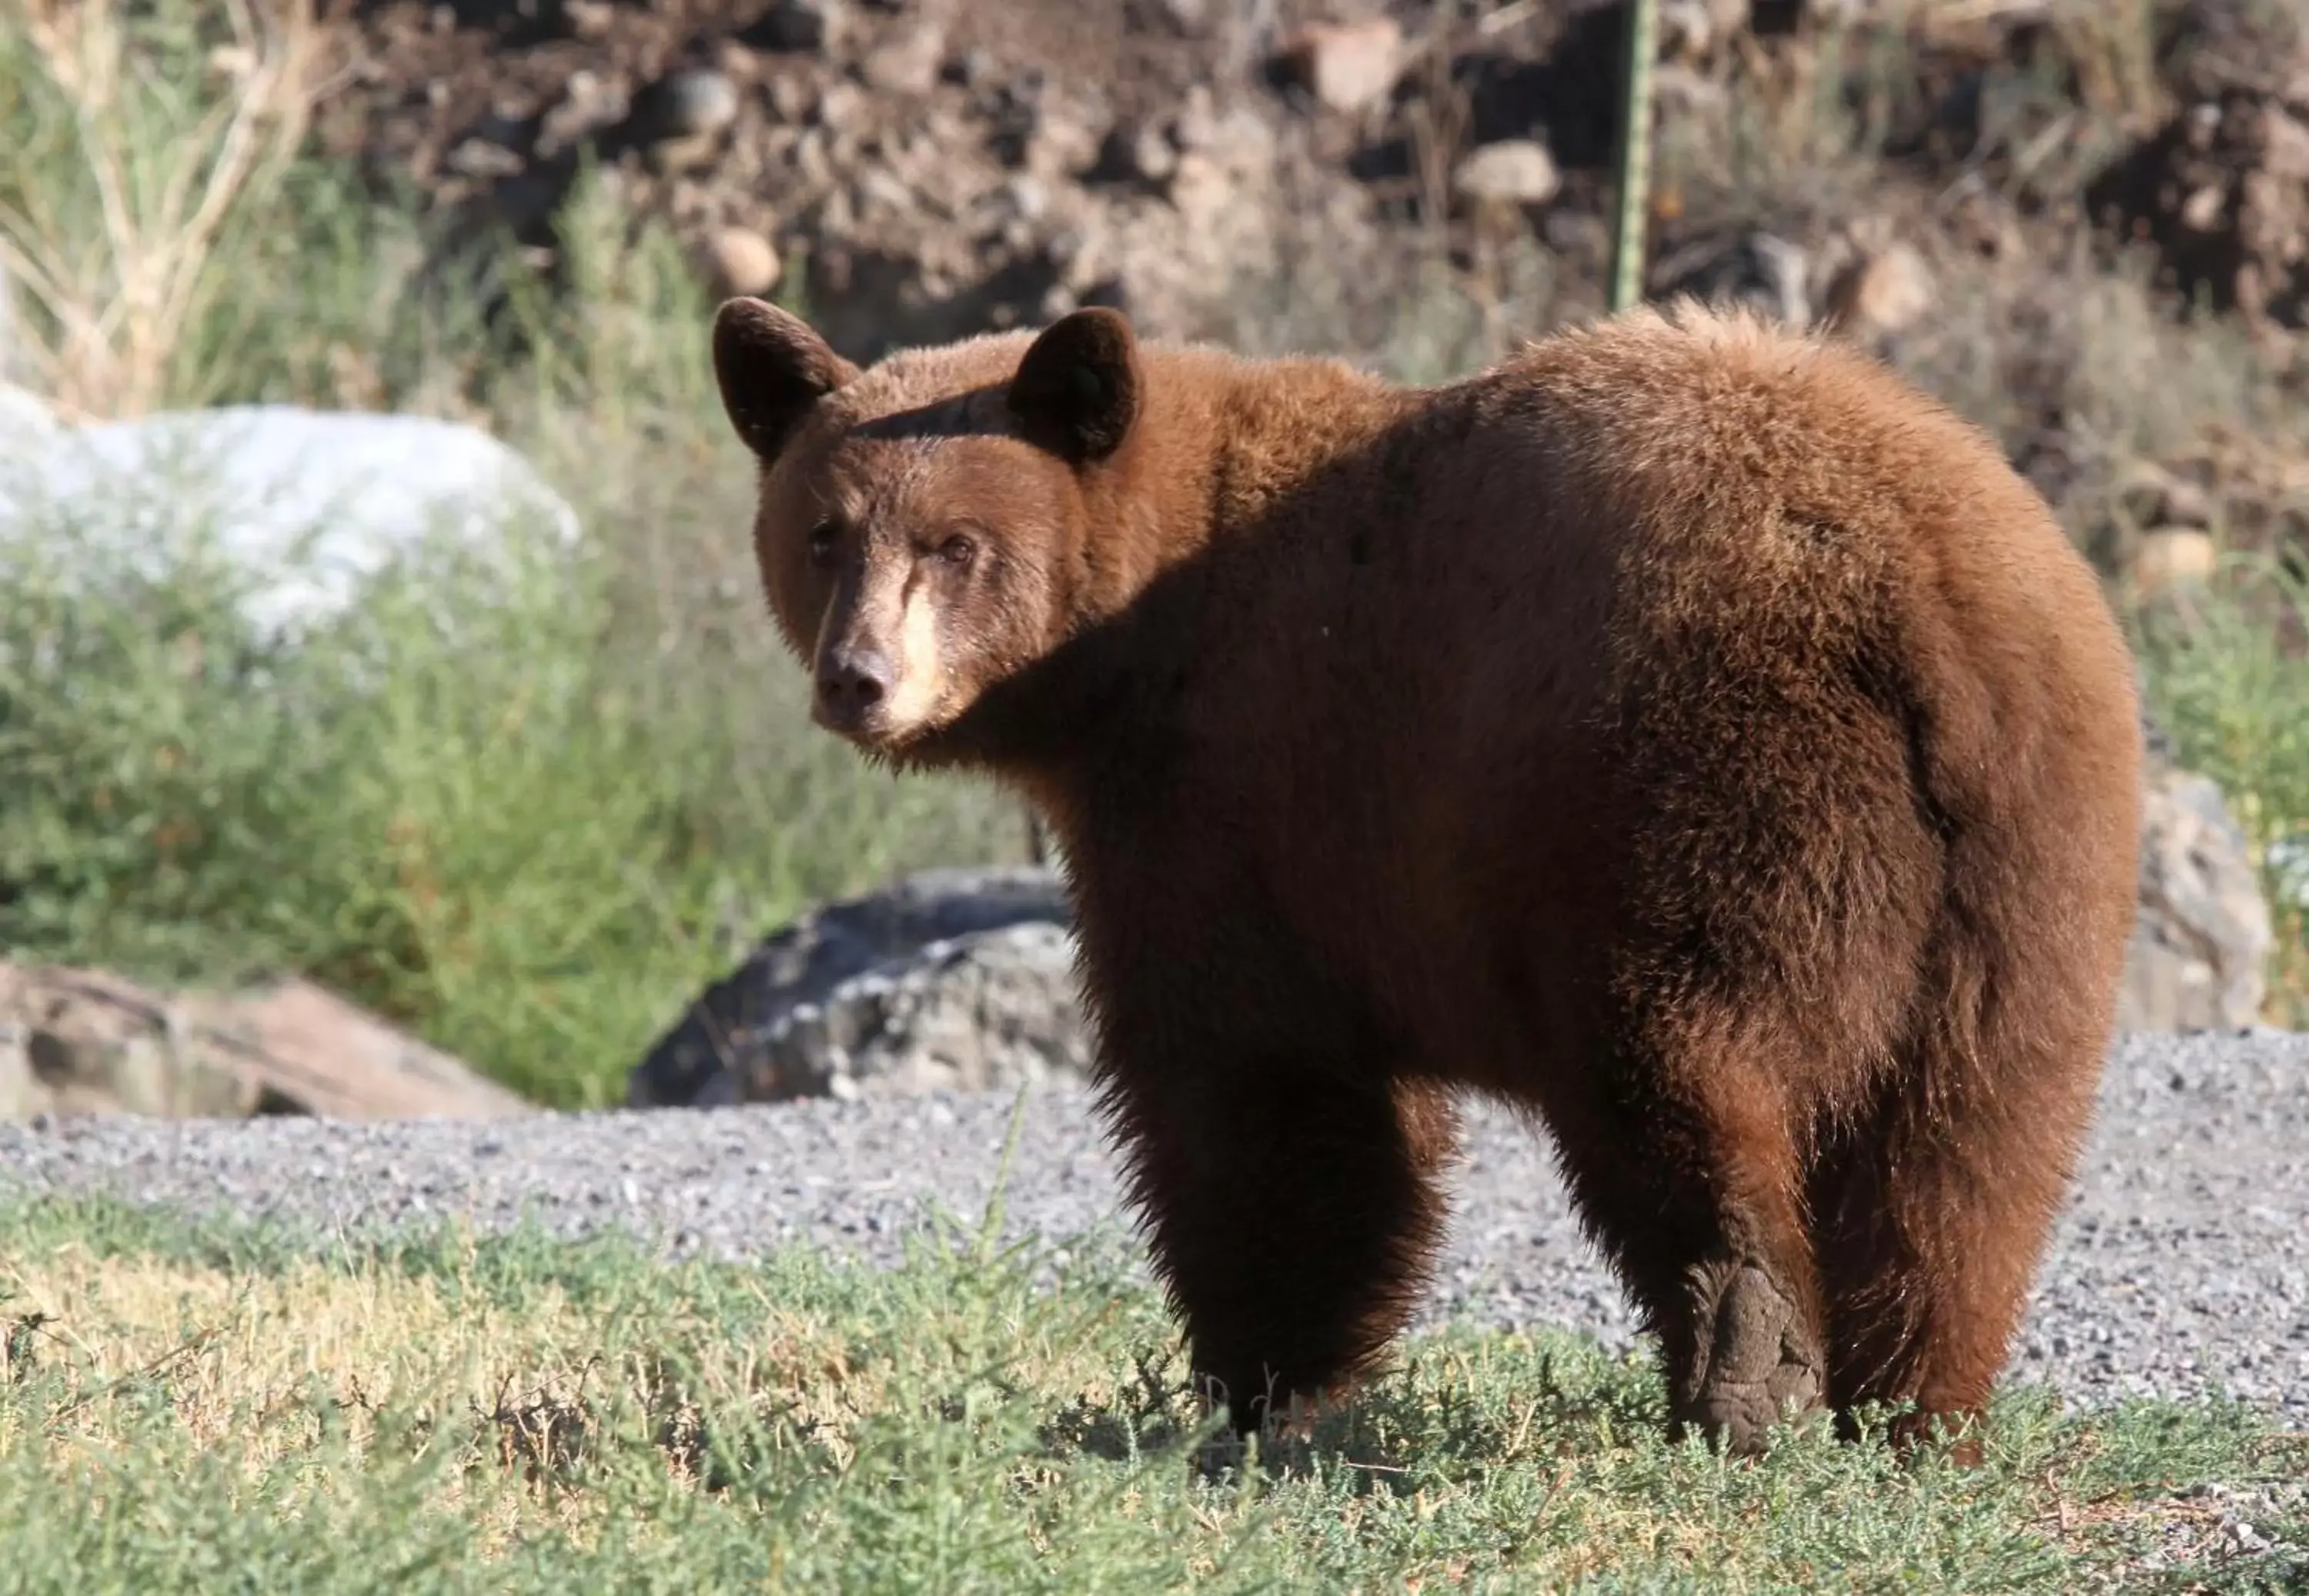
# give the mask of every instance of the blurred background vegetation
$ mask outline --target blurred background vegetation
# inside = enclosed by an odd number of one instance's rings
[[[165,576],[105,568],[65,524],[15,537],[0,596],[0,954],[107,966],[152,980],[217,980],[296,970],[331,984],[517,1088],[564,1107],[610,1102],[648,1040],[766,928],[807,903],[928,863],[1019,858],[1025,840],[1016,807],[973,782],[893,780],[814,731],[756,591],[746,536],[752,480],[714,398],[705,335],[716,289],[678,222],[638,207],[587,160],[554,199],[550,272],[523,270],[525,243],[509,235],[445,253],[443,210],[324,146],[316,111],[344,90],[324,23],[291,7],[0,0],[1,375],[79,421],[254,401],[423,412],[478,423],[528,455],[584,521],[575,554],[512,527],[513,579],[464,582],[453,565],[416,568],[293,651],[250,633],[232,573],[191,527]],[[2056,431],[2069,457],[2057,507],[2088,546],[2129,513],[2127,462],[2184,455],[2211,438],[2309,459],[2309,415],[2294,387],[2291,344],[2261,336],[2233,309],[2164,303],[2144,272],[2082,253],[2013,282],[1991,263],[1943,280],[1928,323],[1888,352],[2023,456]],[[2152,707],[2190,766],[2218,780],[2265,858],[2280,920],[2270,1018],[2309,1025],[2309,929],[2270,842],[2309,830],[2309,600],[2296,546],[2228,535],[2218,505],[2210,526],[2227,563],[2178,600],[2149,598],[2112,568]],[[1500,242],[1441,240],[1413,281],[1378,302],[1352,263],[1309,253],[1220,289],[1206,333],[1254,351],[1322,349],[1419,382],[1448,379],[1594,303],[1594,275],[1526,233]],[[1853,97],[1747,82],[1733,99],[1734,143],[1693,140],[1671,99],[1659,132],[1663,205],[1712,203],[1728,217],[1860,204],[1906,132]],[[2078,10],[2066,88],[2043,91],[2085,161],[2155,63],[2148,5]],[[1892,98],[1924,68],[1878,41],[1865,68]],[[825,280],[789,268],[776,295],[808,315]]]

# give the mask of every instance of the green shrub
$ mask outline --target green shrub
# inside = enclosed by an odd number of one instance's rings
[[[2145,612],[2135,627],[2145,699],[2175,740],[2181,763],[2219,782],[2258,856],[2277,933],[2268,1011],[2274,1023],[2309,1029],[2309,654],[2300,644],[2309,634],[2309,581],[2278,557],[2231,556],[2211,591]]]

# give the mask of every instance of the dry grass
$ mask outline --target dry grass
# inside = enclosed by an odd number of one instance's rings
[[[131,49],[118,0],[5,0],[7,39],[0,65],[21,77],[13,94],[43,102],[51,114],[39,147],[20,151],[20,159],[58,163],[43,182],[17,182],[0,208],[0,273],[27,296],[35,313],[23,358],[39,391],[70,418],[89,418],[139,415],[164,402],[184,333],[207,298],[222,290],[215,253],[221,235],[268,194],[302,154],[310,110],[324,86],[324,43],[309,0],[222,0],[210,9],[224,37],[205,52],[204,68],[224,85],[212,93],[155,79],[159,62]]]
[[[0,1518],[21,1591],[209,1589],[203,1569],[232,1566],[257,1588],[373,1589],[400,1565],[411,1589],[542,1591],[649,1578],[658,1589],[1027,1591],[1814,1588],[2079,1591],[2143,1576],[2158,1558],[2175,1575],[2284,1578],[2298,1563],[2210,1531],[2204,1505],[2219,1497],[2276,1542],[2309,1532],[2289,1477],[2309,1456],[2235,1411],[2154,1405],[2069,1416],[2036,1396],[2003,1404],[1988,1467],[1962,1473],[1810,1436],[1750,1467],[1662,1444],[1654,1368],[1565,1335],[1451,1332],[1414,1342],[1403,1367],[1297,1442],[1249,1463],[1203,1445],[1160,1303],[1094,1246],[1052,1273],[1041,1254],[928,1248],[895,1272],[839,1269],[805,1254],[747,1265],[656,1265],[631,1247],[451,1236],[330,1251],[56,1203],[0,1216]]]

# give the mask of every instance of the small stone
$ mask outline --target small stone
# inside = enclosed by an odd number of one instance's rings
[[[771,109],[780,122],[790,125],[800,123],[808,113],[810,102],[808,86],[800,77],[780,74],[771,79],[766,88]]]
[[[1103,142],[1093,175],[1110,181],[1157,183],[1169,177],[1178,165],[1178,153],[1162,130],[1152,124],[1124,122],[1112,126]]]
[[[995,82],[1000,72],[1000,61],[987,49],[973,47],[945,62],[941,67],[941,76],[947,81],[974,90],[986,88]]]
[[[1011,179],[1007,186],[1009,200],[1018,216],[1029,221],[1037,220],[1048,211],[1051,201],[1049,187],[1042,181],[1028,174],[1020,174]]]
[[[897,38],[876,47],[866,57],[860,69],[866,83],[873,89],[891,94],[918,95],[929,92],[938,82],[945,55],[944,31],[940,27],[926,25],[908,28]]]
[[[1907,332],[1932,310],[1937,298],[1930,270],[1916,249],[1896,243],[1883,249],[1864,254],[1839,272],[1827,292],[1827,316],[1830,325],[1863,337]]]
[[[2217,552],[2211,537],[2202,530],[2183,527],[2160,527],[2143,534],[2132,565],[2136,586],[2144,598],[2186,587],[2200,586],[2212,575],[2217,565]]]
[[[1277,64],[1328,110],[1353,112],[1377,101],[1391,91],[1401,70],[1402,36],[1401,25],[1389,17],[1353,23],[1319,23],[1302,28],[1284,40],[1277,53]]]
[[[1547,148],[1535,141],[1514,138],[1480,146],[1461,160],[1451,177],[1453,192],[1463,199],[1478,204],[1507,206],[1543,203],[1554,196],[1560,186],[1560,174]]]
[[[513,175],[522,170],[524,163],[517,153],[489,139],[477,136],[463,139],[445,157],[444,164],[457,175],[481,179],[492,179]]]
[[[907,214],[915,209],[913,191],[884,168],[873,167],[863,172],[856,185],[856,204],[859,214],[865,215],[878,210],[893,214]]]
[[[662,138],[695,137],[721,131],[736,119],[739,107],[739,94],[730,76],[715,69],[702,68],[678,73],[660,81],[646,92],[642,111],[654,135]]]
[[[775,246],[758,231],[739,225],[717,229],[702,242],[700,252],[703,271],[718,293],[725,297],[743,296],[764,297],[775,288],[783,270]]]
[[[2192,106],[2184,118],[2184,135],[2189,148],[2200,154],[2211,149],[2223,120],[2222,109],[2218,102],[2204,101]]]
[[[781,0],[769,12],[739,36],[742,42],[763,48],[780,51],[815,51],[825,46],[832,16],[830,0]]]
[[[827,86],[818,98],[817,116],[819,125],[831,134],[846,133],[852,129],[867,105],[867,97],[856,85],[846,82],[835,82]]]

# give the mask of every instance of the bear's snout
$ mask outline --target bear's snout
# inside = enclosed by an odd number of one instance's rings
[[[839,732],[856,731],[888,696],[894,676],[893,663],[886,653],[869,646],[835,649],[827,655],[817,675],[813,716],[824,728]]]

